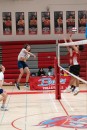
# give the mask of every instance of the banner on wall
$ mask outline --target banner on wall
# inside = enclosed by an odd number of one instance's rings
[[[37,12],[28,12],[28,17],[29,29],[29,34],[37,34]]]
[[[16,34],[19,35],[24,35],[25,33],[25,25],[24,16],[24,12],[16,12]]]
[[[12,33],[12,25],[11,12],[4,12],[2,13],[3,25],[3,34],[6,35],[11,35]]]
[[[63,34],[63,11],[55,11],[54,14],[54,30],[55,34]]]
[[[75,27],[75,11],[66,11],[66,32],[68,33],[72,33],[72,28]],[[74,31],[73,33],[75,33]]]
[[[50,12],[42,12],[41,15],[42,27],[42,34],[50,34]]]
[[[30,89],[33,90],[50,90],[48,89],[52,90],[50,89],[55,89],[55,77],[53,76],[41,76],[43,77],[39,76],[35,77],[37,76],[33,77],[30,77]],[[70,76],[61,76],[60,83],[61,90],[64,90],[69,84],[70,80]]]
[[[86,27],[86,23],[87,17],[86,19],[87,11],[85,10],[83,11],[78,11],[78,33],[85,33]]]

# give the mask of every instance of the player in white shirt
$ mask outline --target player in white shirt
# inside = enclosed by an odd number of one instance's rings
[[[24,49],[23,47],[18,56],[18,67],[20,71],[20,73],[16,84],[15,84],[18,89],[20,90],[19,84],[22,77],[25,71],[26,75],[26,80],[25,87],[29,89],[29,83],[30,71],[28,66],[26,62],[27,59],[31,56],[33,56],[35,58],[37,57],[32,53],[30,51],[31,49],[29,44],[25,44],[24,47]]]
[[[4,92],[3,85],[12,85],[12,82],[8,83],[4,82],[4,75],[5,67],[2,65],[0,65],[0,96],[1,94],[0,103],[2,100],[2,104],[1,109],[3,111],[7,111],[8,110],[5,106],[6,101],[7,97],[7,94],[5,90]]]

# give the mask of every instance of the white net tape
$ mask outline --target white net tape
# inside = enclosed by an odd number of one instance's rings
[[[58,43],[58,46],[69,46],[78,45],[82,45],[87,44],[87,40],[83,40],[74,42],[64,43],[60,44],[62,43]]]
[[[80,81],[81,81],[86,84],[87,84],[87,81],[86,81],[83,79],[71,73],[70,72],[59,65],[59,67],[67,73],[76,78]]]

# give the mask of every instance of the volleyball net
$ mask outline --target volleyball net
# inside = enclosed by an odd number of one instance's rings
[[[67,74],[67,76],[71,76],[70,77],[72,76],[77,79],[82,83],[87,85],[87,40],[82,40],[80,41],[71,42],[65,43],[58,43],[57,46],[56,51],[57,51],[56,55],[57,53],[57,56],[54,61],[55,75],[55,84],[56,88],[55,86],[55,91],[56,99],[61,99],[61,74],[62,76],[61,71]],[[80,68],[81,66],[80,70],[80,74],[81,75],[77,76],[69,72],[68,65],[69,67],[69,58],[67,48],[68,47],[75,46],[73,45],[78,46],[82,45],[84,46],[84,50],[81,52],[80,53]],[[67,84],[66,87],[68,87],[67,85],[69,84]]]

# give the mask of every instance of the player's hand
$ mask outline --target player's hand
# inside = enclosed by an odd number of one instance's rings
[[[35,60],[36,59],[36,55],[34,55]]]
[[[65,43],[67,43],[67,41],[65,37],[63,38]]]

